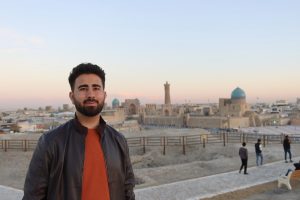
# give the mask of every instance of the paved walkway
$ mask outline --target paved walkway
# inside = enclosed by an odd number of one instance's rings
[[[273,162],[275,163],[266,164],[260,167],[253,167],[248,169],[249,175],[239,174],[238,170],[231,172],[213,175],[199,178],[176,182],[168,184],[140,189],[135,189],[136,199],[139,200],[198,200],[202,198],[211,197],[215,195],[246,188],[256,185],[277,180],[278,176],[286,172],[288,168],[294,169],[293,163],[284,163],[283,161]],[[23,193],[23,191],[15,189],[0,185],[0,200],[21,200]],[[300,160],[300,157],[293,159],[296,161]]]
[[[284,174],[288,168],[294,169],[293,163],[285,163],[282,161],[271,163],[258,167],[252,167],[248,169],[249,175],[239,174],[238,170],[231,172],[187,180],[168,184],[157,186],[140,189],[135,190],[136,200],[198,200],[202,198],[211,197],[216,195],[250,187],[256,185],[269,182],[276,180],[280,174]],[[300,157],[294,159],[294,161],[298,161]]]
[[[21,190],[19,190],[12,188],[0,185],[0,199],[3,200],[18,200],[22,199],[23,193],[23,191]]]

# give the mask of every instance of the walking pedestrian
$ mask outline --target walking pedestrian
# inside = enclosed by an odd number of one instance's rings
[[[287,158],[287,152],[289,155],[290,162],[293,162],[292,158],[291,149],[291,142],[288,135],[286,135],[284,140],[283,143],[284,152],[285,158],[285,162],[288,163]]]
[[[249,174],[247,172],[247,167],[248,155],[248,151],[246,147],[245,148],[246,144],[244,141],[242,144],[242,148],[241,146],[239,150],[239,155],[241,159],[241,164],[242,162],[239,172],[240,174],[243,168],[244,168],[244,173],[245,175]]]
[[[256,160],[256,165],[258,166],[263,164],[263,158],[262,149],[261,140],[260,137],[257,141],[257,143],[255,144]]]

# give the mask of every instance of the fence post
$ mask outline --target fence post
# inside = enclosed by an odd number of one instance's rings
[[[145,142],[145,138],[144,136],[142,141],[143,143],[143,149],[144,155],[146,153]]]
[[[22,143],[23,149],[26,153],[27,149],[27,144],[26,140],[23,140]]]
[[[263,135],[263,147],[267,146],[266,145],[265,139],[266,141],[266,137],[267,136]]]
[[[185,136],[182,136],[183,150],[183,154],[185,155],[186,154],[185,147]]]
[[[227,133],[226,136],[226,144],[228,144],[229,138],[229,133]]]
[[[9,141],[5,140],[4,141],[4,151],[6,152],[8,147],[7,146],[7,142]]]
[[[226,140],[225,136],[225,132],[223,132],[223,145],[226,146],[225,140]]]
[[[200,137],[200,145],[202,142],[201,138],[202,140],[201,133],[199,137]]]
[[[220,140],[222,140],[222,136],[224,131],[221,131],[220,134]]]
[[[165,155],[166,151],[166,147],[165,136],[163,138],[163,155]]]

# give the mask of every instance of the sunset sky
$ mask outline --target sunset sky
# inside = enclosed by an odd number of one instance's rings
[[[229,98],[232,91],[238,86],[244,90],[249,103],[262,102],[273,102],[280,99],[285,99],[293,103],[300,94],[300,1],[262,0],[243,1],[239,0],[192,0],[110,1],[44,0],[28,0],[24,1],[10,0],[1,2],[0,23],[0,68],[1,72],[0,85],[0,109],[31,107],[35,108],[40,106],[51,105],[55,107],[70,102],[68,98],[69,87],[67,78],[72,68],[83,62],[90,62],[103,67],[107,75],[106,90],[108,94],[107,103],[111,104],[112,98],[118,98],[121,102],[128,98],[139,98],[142,104],[151,103],[164,104],[164,90],[163,85],[167,80],[171,85],[171,103],[216,103],[220,97]]]

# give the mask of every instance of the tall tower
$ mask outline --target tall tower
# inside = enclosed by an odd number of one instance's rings
[[[170,85],[167,81],[164,85],[165,93],[165,105],[170,105],[171,104],[170,93]]]

